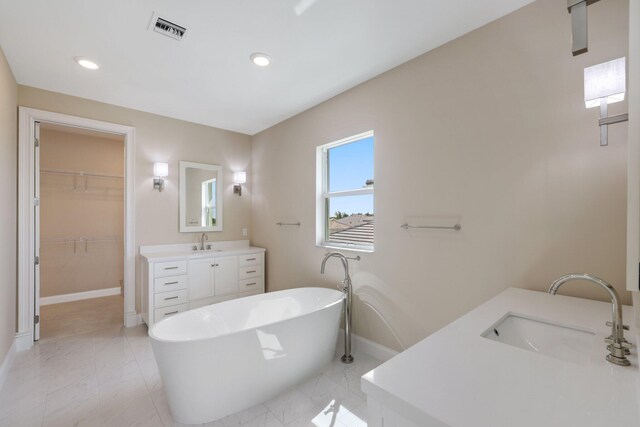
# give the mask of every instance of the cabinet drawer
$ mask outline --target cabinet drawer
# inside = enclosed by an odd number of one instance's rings
[[[155,263],[154,268],[154,276],[157,277],[171,276],[178,275],[182,275],[187,273],[187,261],[173,261],[167,262]]]
[[[256,266],[251,266],[241,267],[238,269],[239,275],[240,276],[238,276],[240,280],[258,277],[262,276],[262,268],[261,264]]]
[[[241,266],[246,266],[259,265],[263,264],[264,257],[264,253],[259,253],[257,254],[250,254],[242,255],[238,256],[238,265]]]
[[[245,292],[249,292],[257,290],[262,291],[264,287],[264,277],[255,277],[257,278],[244,279],[239,281],[238,292],[242,293]]]
[[[183,276],[178,276],[172,277],[158,278],[154,280],[154,293],[173,291],[187,288],[187,275]]]
[[[182,312],[187,311],[187,304],[181,304],[175,306],[160,308],[156,309],[154,313],[154,322],[158,322],[166,318],[178,313]]]
[[[158,293],[154,295],[154,306],[159,308],[164,307],[182,304],[187,302],[187,289],[172,291],[168,292]]]

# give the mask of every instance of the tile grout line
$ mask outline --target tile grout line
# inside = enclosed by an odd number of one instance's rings
[[[154,400],[151,390],[149,389],[149,385],[144,375],[140,362],[136,353],[131,345],[130,337],[125,334],[125,338],[131,350],[138,369],[142,375],[146,390],[149,397],[153,405],[157,415],[159,419],[165,427],[172,427],[170,426],[166,426],[165,422],[162,417],[159,410],[155,400]],[[154,364],[155,362],[155,354],[154,356]],[[148,338],[148,331],[147,336]]]

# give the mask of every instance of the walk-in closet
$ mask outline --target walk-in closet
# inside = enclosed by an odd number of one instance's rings
[[[122,289],[123,283],[124,189],[124,141],[122,136],[88,130],[40,123],[36,163],[40,204],[36,222],[40,249],[39,288],[40,320],[39,325],[40,339],[53,338],[121,325],[123,320],[123,304]]]

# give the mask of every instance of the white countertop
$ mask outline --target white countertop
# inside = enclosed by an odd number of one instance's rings
[[[217,257],[239,255],[264,252],[265,248],[247,246],[242,248],[224,249],[200,250],[196,251],[192,250],[181,250],[161,252],[146,253],[141,255],[142,257],[147,259],[150,262],[157,262],[186,259],[196,259]]]
[[[381,402],[418,425],[491,427],[516,426],[548,427],[553,426],[640,426],[638,402],[638,362],[632,307],[623,307],[624,322],[632,327],[624,336],[634,344],[629,359],[633,366],[621,367],[606,362],[606,345],[603,340],[612,330],[604,324],[611,319],[612,304],[608,303],[526,290],[510,288],[362,377],[362,390],[369,396]],[[585,364],[568,362],[485,338],[480,335],[509,312],[592,330],[596,335],[592,353]]]

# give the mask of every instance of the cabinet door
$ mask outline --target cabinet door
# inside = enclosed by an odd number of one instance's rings
[[[215,264],[214,259],[189,260],[188,273],[189,279],[188,277],[189,300],[190,300],[214,296],[213,277],[213,270],[212,266]]]
[[[234,256],[229,257],[223,257],[215,258],[214,267],[213,271],[215,276],[214,283],[215,295],[219,296],[223,295],[234,294],[238,292],[238,269],[237,265],[238,257]]]

